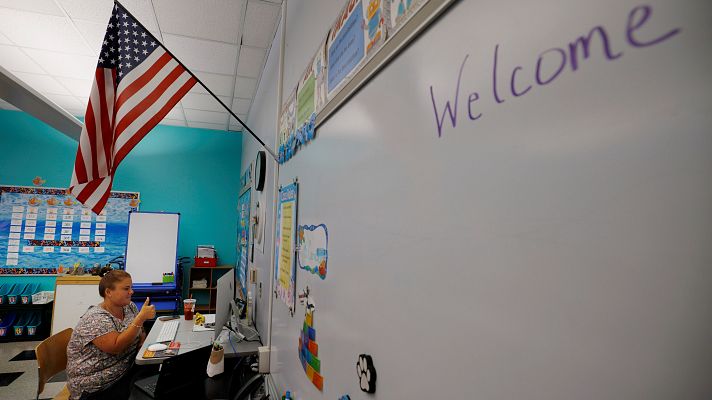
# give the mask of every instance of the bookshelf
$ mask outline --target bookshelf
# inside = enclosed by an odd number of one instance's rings
[[[217,280],[226,273],[234,273],[234,266],[224,265],[226,266],[206,267],[201,267],[191,266],[189,276],[189,293],[193,298],[197,300],[195,311],[205,314],[215,313],[216,307],[216,296]],[[194,282],[203,279],[207,280],[207,288],[193,288]]]

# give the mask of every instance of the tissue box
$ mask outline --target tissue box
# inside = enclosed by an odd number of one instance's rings
[[[215,258],[199,257],[195,257],[194,260],[194,265],[197,267],[215,267],[217,259]]]

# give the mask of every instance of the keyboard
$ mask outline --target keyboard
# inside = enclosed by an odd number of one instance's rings
[[[173,341],[176,335],[178,328],[180,320],[178,319],[168,321],[164,322],[162,327],[156,340],[156,342],[168,342]]]

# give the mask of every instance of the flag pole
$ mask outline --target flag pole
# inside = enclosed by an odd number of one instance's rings
[[[274,151],[263,142],[249,127],[246,123],[245,123],[228,107],[190,70],[168,49],[164,46],[162,42],[155,37],[147,28],[146,31],[153,39],[157,41],[164,50],[174,59],[216,100],[220,103],[219,104],[247,130],[273,158],[278,163],[278,158]],[[114,2],[122,7],[131,18],[138,22],[140,21],[118,1],[116,0]]]

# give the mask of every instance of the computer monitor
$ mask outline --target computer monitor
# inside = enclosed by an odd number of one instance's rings
[[[226,273],[218,279],[217,286],[216,309],[214,332],[214,339],[217,339],[224,326],[229,322],[231,314],[231,302],[233,301],[235,294],[235,281],[234,274],[230,273]]]

